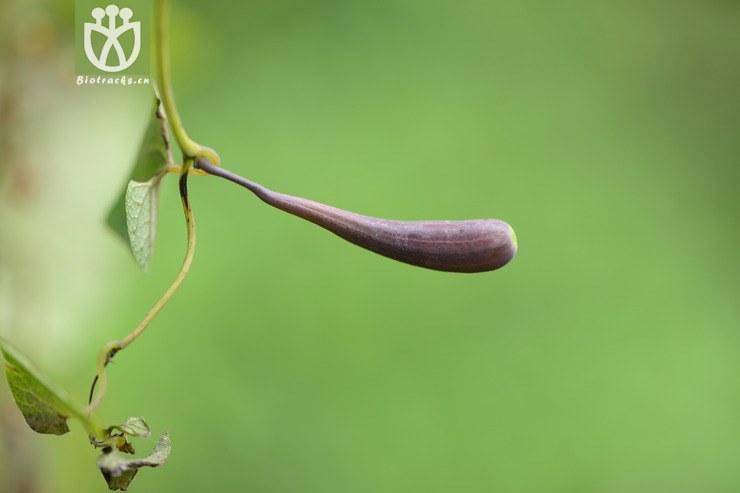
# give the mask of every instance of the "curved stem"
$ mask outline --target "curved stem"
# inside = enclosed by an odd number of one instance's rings
[[[166,174],[180,174],[183,166],[176,164],[168,164],[166,170]],[[209,174],[202,170],[195,168],[191,168],[189,171],[189,175],[194,175],[205,176]]]
[[[176,107],[171,76],[169,40],[169,20],[170,0],[157,0],[155,17],[156,63],[161,95],[165,110],[171,123],[174,135],[183,153],[187,157],[194,158],[203,155],[216,164],[221,163],[218,155],[213,149],[200,145],[188,136]]]
[[[195,252],[196,234],[194,219],[188,198],[187,181],[193,161],[189,158],[182,167],[180,172],[179,185],[181,199],[187,227],[187,247],[185,257],[180,270],[171,284],[160,298],[154,305],[135,329],[123,339],[110,341],[102,348],[98,355],[96,376],[91,389],[89,403],[86,410],[89,415],[100,404],[107,390],[107,377],[105,369],[116,353],[124,349],[138,338],[146,329],[179,288],[187,275],[192,264]],[[96,384],[98,390],[95,394]]]
[[[158,0],[155,18],[156,53],[157,57],[157,69],[160,86],[160,91],[167,115],[172,125],[176,139],[182,150],[187,155],[194,155],[197,149],[197,144],[189,138],[183,126],[181,118],[176,108],[171,81],[171,72],[169,54],[169,20],[170,0]]]

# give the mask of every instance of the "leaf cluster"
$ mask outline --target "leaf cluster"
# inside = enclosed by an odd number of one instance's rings
[[[79,421],[87,432],[91,443],[101,450],[97,465],[111,490],[126,490],[141,467],[157,467],[163,464],[170,455],[171,443],[169,435],[165,433],[148,456],[141,458],[130,458],[136,451],[130,439],[149,439],[152,431],[143,417],[130,417],[123,423],[104,428],[96,421],[91,412],[72,400],[64,389],[58,386],[8,341],[0,338],[0,351],[4,357],[5,374],[13,397],[21,413],[32,430],[42,434],[64,435],[70,431],[67,421],[71,418]],[[167,121],[160,98],[155,94],[153,111],[127,184],[107,216],[107,222],[113,231],[129,244],[135,259],[144,271],[149,269],[155,244],[159,190],[162,179],[173,164]]]

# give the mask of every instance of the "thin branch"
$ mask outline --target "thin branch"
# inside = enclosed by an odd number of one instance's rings
[[[107,377],[105,369],[112,359],[114,355],[125,348],[137,339],[146,329],[179,288],[184,280],[192,264],[195,252],[196,234],[194,219],[188,198],[187,181],[193,160],[187,160],[180,173],[179,184],[180,193],[187,229],[187,247],[185,257],[180,270],[174,280],[136,328],[125,338],[108,342],[101,350],[98,355],[96,376],[90,392],[90,399],[86,411],[89,415],[99,405],[105,395],[107,388]],[[96,384],[98,392],[95,393]]]
[[[216,164],[221,163],[218,155],[213,149],[199,144],[188,136],[176,106],[172,82],[170,62],[169,31],[169,22],[170,0],[158,0],[155,16],[156,63],[162,100],[176,139],[184,155],[189,158],[204,156]]]

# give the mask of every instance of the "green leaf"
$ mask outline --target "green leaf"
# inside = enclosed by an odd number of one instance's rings
[[[159,198],[159,186],[161,182],[161,175],[156,175],[151,180],[142,183],[134,181],[129,182],[126,193],[125,202],[128,236],[131,248],[135,258],[144,271],[148,271],[154,249]]]
[[[61,435],[69,431],[67,419],[71,417],[79,419],[90,434],[95,435],[97,427],[78,405],[71,400],[64,390],[60,388],[50,380],[32,363],[15,348],[6,341],[0,337],[0,348],[5,359],[5,370],[9,386],[16,403],[29,426],[35,431],[39,433]]]
[[[106,450],[98,459],[97,464],[108,484],[110,490],[126,490],[136,474],[138,469],[142,467],[157,467],[163,464],[169,456],[171,451],[171,444],[169,435],[165,433],[159,440],[151,454],[148,457],[140,459],[130,459],[114,450]]]
[[[138,469],[132,469],[124,472],[118,477],[106,477],[109,489],[113,491],[126,491],[136,475],[138,473]]]
[[[116,437],[114,444],[119,451],[129,454],[134,455],[135,451],[133,444],[129,441],[128,437],[145,438],[149,438],[151,435],[150,427],[142,417],[129,417],[124,424],[111,426],[108,430],[110,435]],[[111,433],[115,430],[119,430],[123,435],[115,435]]]
[[[151,435],[150,427],[142,417],[129,417],[124,424],[117,426],[122,432],[129,436],[141,438],[149,438]]]
[[[164,173],[168,165],[173,163],[167,121],[161,101],[155,90],[154,109],[140,147],[132,170],[127,181],[127,186],[122,190],[107,217],[107,224],[124,242],[129,243],[129,229],[127,215],[126,196],[131,182],[145,183]],[[151,212],[156,216],[156,208]],[[152,245],[154,239],[152,235]]]

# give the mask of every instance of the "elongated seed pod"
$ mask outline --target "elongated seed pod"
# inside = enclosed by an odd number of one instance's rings
[[[314,223],[359,246],[395,260],[422,267],[441,271],[471,273],[495,270],[509,262],[516,253],[517,243],[513,229],[505,222],[494,219],[485,219],[458,221],[404,221],[380,219],[350,212],[317,202],[272,191],[258,184],[215,165],[200,157],[195,163],[196,167],[210,174],[221,177],[245,187],[267,204]]]

